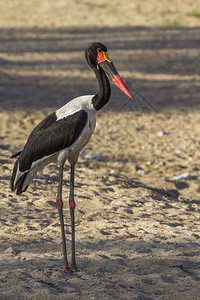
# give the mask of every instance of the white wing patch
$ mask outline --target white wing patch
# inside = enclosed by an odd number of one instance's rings
[[[56,111],[57,121],[62,119],[68,116],[73,114],[82,109],[84,109],[95,110],[92,103],[92,98],[95,96],[93,95],[87,95],[83,96],[75,98],[62,107]]]

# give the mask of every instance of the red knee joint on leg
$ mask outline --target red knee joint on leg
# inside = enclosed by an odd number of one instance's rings
[[[74,198],[69,198],[69,204],[70,208],[75,209],[75,203]]]
[[[56,202],[59,208],[62,209],[63,208],[63,204],[62,199],[61,197],[57,197]]]

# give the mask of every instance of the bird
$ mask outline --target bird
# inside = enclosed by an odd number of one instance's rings
[[[60,222],[63,251],[63,262],[62,269],[68,272],[77,271],[75,252],[75,218],[74,213],[76,204],[74,198],[74,188],[75,168],[80,152],[86,145],[89,141],[94,131],[96,122],[96,113],[109,101],[111,93],[110,80],[132,100],[133,97],[122,79],[108,55],[108,51],[106,46],[99,42],[93,42],[85,49],[85,57],[88,64],[93,70],[97,80],[98,86],[98,92],[94,95],[85,95],[73,99],[57,110],[49,115],[36,126],[31,133],[23,149],[17,153],[11,156],[11,158],[17,158],[14,165],[11,177],[10,184],[11,190],[19,195],[26,191],[28,187],[38,172],[41,172],[44,167],[51,163],[57,163],[59,166],[59,181],[56,202],[58,209]],[[69,198],[69,202],[71,225],[71,263],[69,266],[66,246],[65,227],[63,213],[62,191],[64,166],[67,160],[70,166]]]

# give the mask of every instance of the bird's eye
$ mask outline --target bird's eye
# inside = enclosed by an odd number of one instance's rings
[[[97,50],[98,53],[103,51],[99,48]]]

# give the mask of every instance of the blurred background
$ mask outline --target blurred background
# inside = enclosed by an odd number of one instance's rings
[[[160,2],[156,0],[115,1],[70,0],[32,0],[28,1],[18,0],[14,1],[10,0],[6,1],[0,0],[0,7],[0,60],[1,64],[0,85],[0,104],[2,108],[21,107],[38,107],[60,106],[66,101],[78,95],[96,93],[96,82],[92,73],[86,64],[84,56],[84,51],[87,45],[94,41],[100,41],[108,46],[110,56],[132,90],[137,89],[145,93],[146,97],[161,110],[165,108],[198,106],[199,92],[198,88],[200,64],[199,53],[199,33],[200,17],[199,0],[182,1],[180,0]],[[119,93],[113,88],[115,97],[119,100]],[[111,107],[118,107],[117,100]]]

